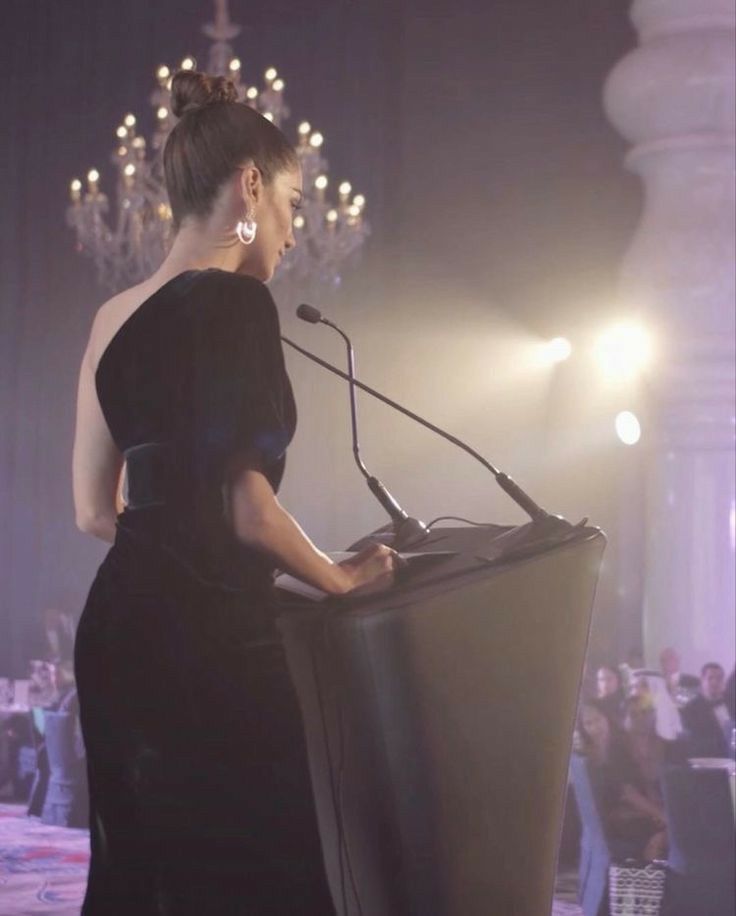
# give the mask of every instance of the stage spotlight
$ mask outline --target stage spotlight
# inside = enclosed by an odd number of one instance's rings
[[[630,379],[647,366],[651,358],[651,342],[648,334],[641,326],[634,324],[621,324],[612,327],[600,335],[594,349],[596,359],[604,375],[611,379],[625,380]]]
[[[627,445],[634,445],[640,440],[641,434],[641,428],[639,420],[633,412],[629,411],[623,411],[616,416],[615,423],[616,432],[620,440]]]
[[[550,340],[543,345],[545,360],[548,364],[553,364],[562,362],[569,358],[572,348],[569,340],[563,337],[557,337]]]

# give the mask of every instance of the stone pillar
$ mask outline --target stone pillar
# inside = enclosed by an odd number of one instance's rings
[[[688,669],[695,670],[706,660],[719,660],[729,671],[734,663],[736,500],[734,484],[734,244],[734,110],[734,0],[634,0],[631,16],[641,43],[612,70],[604,90],[608,118],[632,145],[626,165],[641,177],[644,187],[644,204],[640,224],[621,268],[621,297],[652,330],[657,354],[648,377],[649,423],[641,442],[646,451],[646,545],[643,619],[645,652],[651,665],[664,645],[676,644]]]

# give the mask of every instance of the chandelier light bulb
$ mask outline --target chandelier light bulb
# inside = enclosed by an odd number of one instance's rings
[[[265,72],[264,77],[267,83],[272,83],[277,77],[277,71],[274,67],[269,67]]]
[[[145,148],[146,143],[145,138],[141,136],[137,136],[132,140],[132,145],[134,149],[140,149]]]
[[[164,120],[167,118],[169,113],[167,107],[162,106],[157,109],[157,116],[158,120]]]
[[[131,162],[124,167],[124,174],[129,177],[132,177],[136,172],[136,167]]]
[[[324,141],[323,135],[319,132],[316,132],[311,135],[309,142],[312,147],[317,148],[321,147]]]
[[[639,420],[633,412],[629,411],[623,411],[616,416],[615,423],[616,432],[620,441],[627,445],[634,445],[641,439],[641,426]]]
[[[340,184],[338,189],[340,197],[343,199],[347,198],[350,194],[352,189],[351,182],[345,181]]]
[[[349,215],[354,218],[360,216],[361,212],[361,208],[353,204],[349,206],[347,211]]]
[[[196,66],[196,60],[191,56],[187,56],[182,60],[181,65],[181,69],[189,71],[194,70]]]
[[[311,131],[311,126],[309,122],[304,121],[299,124],[298,129],[298,134],[302,137],[308,135]]]
[[[237,58],[233,58],[229,63],[229,69],[232,73],[236,73],[240,71],[241,67],[241,61]]]
[[[258,91],[257,87],[253,86],[249,87],[246,93],[246,97],[250,100],[255,100],[258,96]]]
[[[89,184],[94,184],[98,182],[100,177],[99,173],[96,169],[92,169],[88,172],[87,177]]]
[[[124,139],[128,136],[128,132],[125,126],[122,125],[117,128],[116,132],[116,136],[120,139]]]
[[[71,200],[74,204],[78,204],[80,202],[82,186],[82,182],[76,178],[71,181],[70,186],[70,194]]]
[[[277,92],[281,92],[285,89],[285,84],[284,79],[278,78],[273,81],[272,88]]]
[[[293,225],[295,229],[299,230],[303,228],[305,224],[305,218],[301,215],[297,215],[293,221]]]
[[[122,145],[117,149],[117,155],[121,158],[127,156],[128,150],[126,146]]]
[[[332,209],[327,212],[326,216],[326,220],[329,225],[334,225],[337,221],[338,217],[338,213],[336,209]]]
[[[361,209],[365,206],[365,197],[361,194],[356,194],[353,199],[353,204]]]
[[[322,191],[325,190],[328,185],[328,180],[327,176],[323,175],[319,175],[315,180],[314,184],[315,188]]]
[[[163,82],[167,80],[171,75],[168,66],[162,65],[158,67],[156,75],[159,81]]]
[[[136,123],[136,117],[132,114],[127,114],[125,117],[123,122],[126,127],[131,128],[135,127]]]
[[[74,178],[71,182],[70,187],[71,191],[75,191],[77,192],[81,191],[82,187],[82,182],[78,179]]]

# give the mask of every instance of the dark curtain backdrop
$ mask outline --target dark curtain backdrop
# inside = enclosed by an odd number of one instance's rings
[[[538,334],[558,333],[565,324],[604,315],[614,289],[616,267],[638,216],[638,186],[622,169],[623,146],[603,118],[600,99],[604,76],[633,43],[624,4],[599,0],[490,0],[470,2],[230,0],[231,18],[245,27],[235,44],[251,83],[272,63],[284,74],[293,122],[306,118],[325,132],[332,176],[348,176],[367,197],[373,233],[361,266],[347,284],[348,315],[365,331],[364,365],[379,351],[385,355],[383,386],[409,384],[409,377],[429,378],[433,369],[404,356],[414,334],[464,320],[459,302],[471,299]],[[41,609],[55,605],[78,613],[104,549],[76,531],[72,509],[70,465],[77,371],[92,315],[107,294],[96,286],[91,264],[77,256],[64,220],[69,180],[96,165],[109,180],[115,128],[128,109],[136,112],[147,136],[152,121],[148,101],[158,63],[173,65],[190,51],[204,64],[208,43],[198,29],[212,17],[211,3],[166,0],[4,0],[2,73],[4,130],[0,163],[0,282],[2,413],[0,464],[0,673],[23,673]],[[636,595],[623,607],[612,583],[596,622],[600,652],[615,652],[640,637]],[[346,510],[344,495],[352,496],[352,481],[325,502],[332,532],[344,542],[357,524],[381,519]],[[591,498],[602,520],[615,524],[617,508],[599,494]],[[490,457],[503,432],[492,427],[483,442]],[[307,456],[313,445],[307,425],[301,446]],[[289,490],[300,497],[299,479],[293,479]],[[308,504],[306,476],[300,494]]]

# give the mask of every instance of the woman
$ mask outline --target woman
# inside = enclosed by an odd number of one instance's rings
[[[169,255],[151,279],[114,297],[97,312],[81,368],[73,462],[74,497],[78,527],[113,544],[95,578],[78,629],[75,660],[89,770],[92,856],[83,914],[313,914],[333,913],[323,865],[299,712],[271,607],[272,576],[276,566],[333,595],[390,582],[396,554],[377,545],[338,565],[316,548],[277,500],[286,449],[295,429],[295,408],[280,346],[278,316],[265,284],[294,240],[291,221],[303,195],[296,152],[274,125],[237,100],[231,81],[180,71],[172,82],[172,110],[179,119],[164,150],[164,168],[176,235]],[[117,517],[115,493],[124,459],[128,485],[128,506]]]
[[[606,714],[599,701],[583,703],[580,709],[576,750],[589,758],[591,781],[608,838],[615,842],[616,849],[624,849],[627,856],[648,861],[662,856],[666,848],[665,816],[661,802],[649,796],[647,789],[648,781],[640,772],[629,751],[626,739],[617,726]]]

